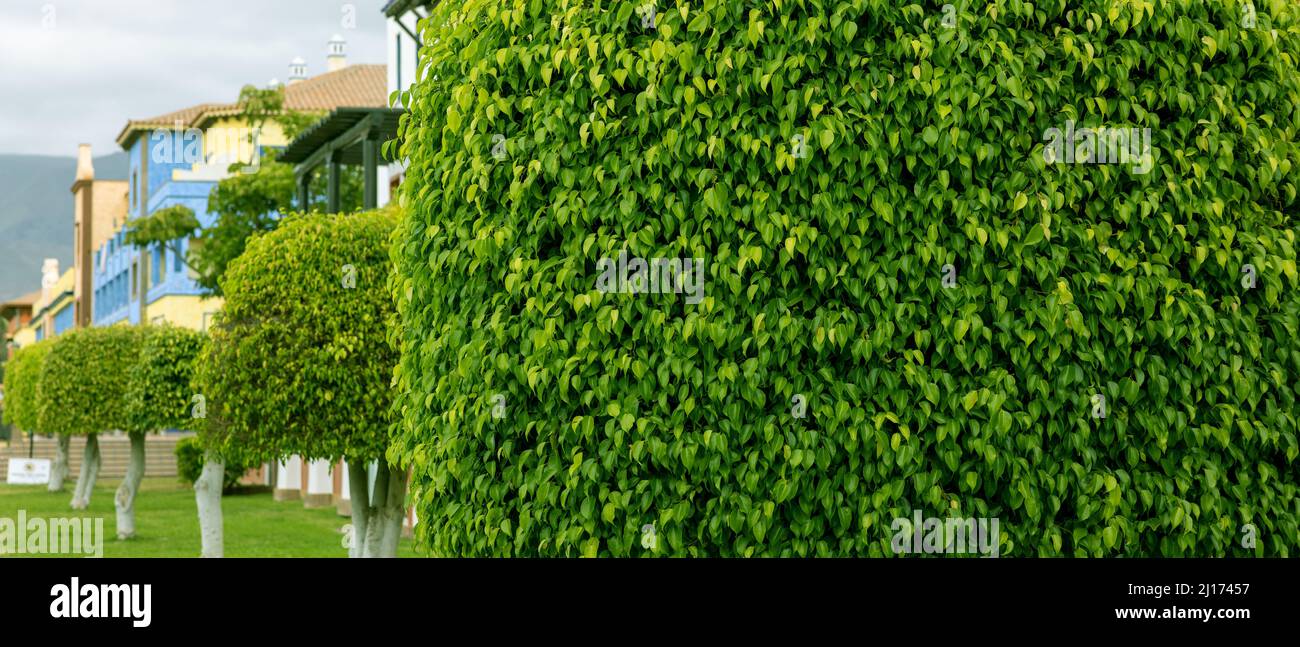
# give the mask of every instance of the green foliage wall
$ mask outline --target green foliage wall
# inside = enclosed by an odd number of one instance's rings
[[[39,399],[38,390],[43,362],[51,342],[41,341],[20,348],[13,352],[7,364],[4,378],[5,396],[3,415],[3,422],[25,431],[40,431],[39,422]]]
[[[194,363],[206,337],[204,333],[171,325],[147,326],[139,360],[131,374],[127,398],[132,430],[155,431],[165,429],[196,430],[196,412],[206,409],[206,403],[195,400],[195,392],[191,386],[194,370]]]
[[[299,454],[308,459],[345,457],[368,460],[381,456],[387,446],[392,370],[397,356],[386,335],[394,307],[387,287],[391,269],[387,246],[398,219],[395,208],[350,215],[296,215],[285,218],[274,231],[252,237],[244,254],[232,262],[222,284],[226,299],[219,321],[198,361],[196,389],[207,398],[209,413],[217,423],[204,430],[213,447],[238,448],[249,460]]]
[[[130,415],[129,394],[130,378],[140,355],[146,334],[144,329],[138,326],[117,325],[113,326],[70,330],[50,340],[50,346],[42,366],[39,387],[39,428],[42,433],[81,435],[119,430],[134,431]]]
[[[464,555],[890,555],[891,520],[921,509],[927,517],[998,517],[1004,555],[1290,555],[1297,549],[1297,376],[1300,372],[1295,223],[1300,114],[1300,14],[1292,2],[1256,1],[1257,26],[1245,28],[1239,3],[1056,1],[959,4],[947,28],[940,2],[661,2],[651,28],[628,2],[442,2],[424,26],[423,76],[406,99],[407,219],[395,244],[402,352],[397,454],[413,466],[421,535],[438,553]],[[626,249],[635,257],[705,258],[708,296],[697,306],[677,295],[603,294],[596,290],[597,263]],[[1145,175],[1126,165],[1046,163],[1046,132],[1076,126],[1150,128],[1153,165]],[[1248,523],[1258,531],[1255,549],[1241,547]],[[640,540],[648,523],[656,528],[652,551]],[[1106,417],[1094,417],[1094,396],[1105,397]]]

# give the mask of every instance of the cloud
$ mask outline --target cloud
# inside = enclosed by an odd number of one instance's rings
[[[301,55],[308,63],[309,76],[325,72],[326,43],[336,32],[347,38],[349,63],[385,63],[387,49],[383,0],[224,0],[217,2],[134,0],[3,0],[0,4],[0,153],[72,156],[80,142],[91,142],[97,155],[119,151],[114,139],[128,119],[147,118],[203,102],[232,102],[245,84],[265,85],[271,79],[287,80],[289,60]],[[355,29],[344,18],[354,16]]]

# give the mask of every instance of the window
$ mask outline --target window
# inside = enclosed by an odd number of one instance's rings
[[[162,281],[161,273],[165,268],[165,261],[164,252],[161,246],[156,246],[153,250],[151,256],[151,270],[150,277],[151,281],[150,288],[159,285]]]
[[[402,41],[401,34],[397,34],[396,37],[396,87],[399,93],[403,90],[402,82],[402,60],[403,56],[402,49]]]
[[[133,169],[131,177],[131,205],[133,209],[136,207],[138,200],[138,171]]]
[[[173,253],[173,271],[176,273],[180,273],[184,267],[184,250],[181,241],[177,240],[177,248]]]
[[[54,330],[54,334],[60,334],[72,328],[75,323],[75,308],[70,304],[54,316],[53,320]]]
[[[135,302],[138,298],[138,288],[137,277],[139,276],[138,269],[139,260],[131,262],[129,278],[130,292],[130,300]]]

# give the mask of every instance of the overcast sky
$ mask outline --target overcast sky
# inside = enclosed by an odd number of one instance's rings
[[[336,32],[348,40],[348,63],[386,63],[385,0],[37,0],[0,0],[0,152],[74,157],[78,143],[92,143],[95,156],[121,151],[114,140],[128,119],[143,119],[204,102],[234,102],[244,84],[266,85],[271,79],[287,80],[289,62],[298,55],[308,62],[308,77],[325,72],[326,43]]]

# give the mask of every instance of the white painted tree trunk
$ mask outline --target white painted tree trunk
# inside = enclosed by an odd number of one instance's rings
[[[360,556],[369,558],[376,556],[375,552],[380,544],[383,530],[380,508],[386,497],[388,487],[389,471],[385,466],[381,464],[372,486],[372,490],[367,504],[369,508],[367,516],[368,520],[364,535],[362,535],[362,547]]]
[[[205,455],[205,463],[201,474],[194,486],[201,531],[201,558],[220,558],[224,556],[222,494],[224,482],[224,461],[220,454],[209,450]]]
[[[86,509],[89,505],[94,485],[99,471],[101,458],[96,434],[88,434],[78,480],[74,488],[74,494],[71,504],[72,508],[78,510]]]
[[[70,436],[60,434],[57,438],[55,455],[52,463],[48,491],[53,492],[58,492],[62,490],[69,471],[69,462]]]
[[[352,512],[353,542],[349,550],[349,557],[396,557],[405,515],[406,471],[382,461],[371,490],[366,462],[350,461],[348,465],[350,496]]]
[[[396,466],[388,467],[391,472],[389,480],[389,490],[385,507],[379,514],[384,525],[384,531],[376,556],[390,558],[396,557],[405,519],[405,500],[407,485],[407,475],[406,470]]]
[[[135,525],[134,504],[145,469],[145,438],[143,432],[129,432],[130,450],[129,461],[126,474],[116,493],[115,502],[117,525],[117,539],[122,540],[129,539],[135,536]]]
[[[351,543],[349,547],[349,558],[356,558],[365,556],[364,548],[367,535],[367,526],[370,520],[368,471],[365,462],[358,460],[348,461],[348,474],[352,521],[352,534]]]

